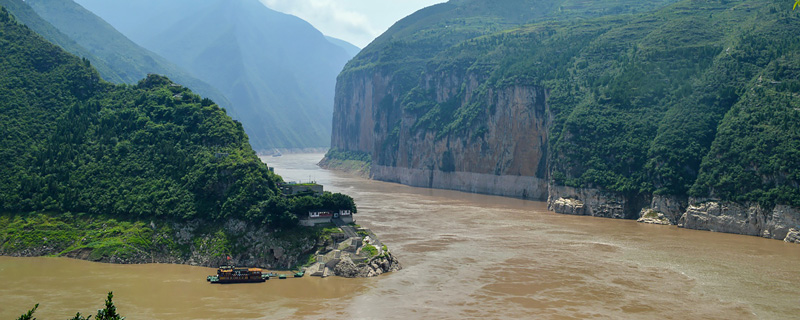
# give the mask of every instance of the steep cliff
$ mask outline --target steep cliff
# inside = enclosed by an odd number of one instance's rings
[[[546,200],[555,212],[631,219],[650,214],[662,223],[678,224],[691,205],[690,197],[759,204],[768,213],[777,205],[800,206],[800,164],[796,152],[800,147],[800,129],[795,121],[800,109],[797,50],[800,19],[778,1],[701,1],[659,2],[643,8],[632,1],[597,1],[585,6],[567,1],[515,1],[499,4],[488,1],[453,1],[422,10],[396,24],[352,60],[338,77],[335,105],[332,146],[339,155],[354,152],[371,156],[371,178],[419,186]],[[763,228],[751,233],[735,228],[714,229],[767,236]],[[686,228],[707,228],[695,223],[683,223]]]

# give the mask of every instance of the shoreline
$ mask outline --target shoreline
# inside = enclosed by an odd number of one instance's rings
[[[318,164],[325,169],[356,174],[361,178],[422,188],[449,190],[545,202],[548,206],[548,210],[559,214],[580,215],[629,220],[660,225],[676,225],[680,228],[754,236],[800,244],[800,208],[782,205],[777,205],[773,208],[763,208],[754,203],[740,203],[715,199],[685,198],[651,195],[643,199],[629,199],[617,194],[596,189],[559,186],[546,183],[542,191],[536,183],[522,188],[504,186],[499,192],[492,192],[491,186],[497,183],[483,183],[473,186],[475,178],[483,175],[461,174],[468,178],[454,178],[458,172],[448,173],[440,173],[450,175],[448,187],[444,187],[441,183],[422,183],[416,179],[387,179],[385,174],[374,174],[375,168],[369,163],[343,159],[332,159],[326,155]],[[396,174],[401,171],[412,169],[394,168],[390,171]],[[431,169],[426,176],[438,177]],[[452,185],[456,182],[467,185]],[[499,175],[495,180],[504,178]],[[520,177],[513,177],[516,182]],[[528,193],[528,188],[534,192]]]
[[[316,228],[298,227],[294,230],[273,232],[251,226],[243,221],[231,219],[221,225],[197,220],[182,222],[159,222],[135,220],[120,220],[109,217],[91,217],[60,214],[33,213],[25,215],[0,214],[0,255],[12,257],[55,257],[114,264],[178,264],[214,268],[228,264],[283,271],[302,270],[312,267],[317,261],[310,262],[311,257],[315,257],[327,247],[336,243],[330,240],[341,233],[331,228]],[[389,252],[390,265],[378,274],[402,269],[399,263]],[[364,268],[380,256],[361,256],[361,260],[369,259],[368,263],[358,265]]]

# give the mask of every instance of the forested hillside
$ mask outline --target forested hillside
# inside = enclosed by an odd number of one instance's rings
[[[291,229],[296,225],[298,213],[304,214],[313,208],[356,209],[351,198],[340,194],[327,194],[323,197],[284,199],[277,186],[282,179],[268,170],[249,145],[241,124],[231,119],[219,106],[162,76],[151,75],[134,85],[118,85],[103,81],[87,60],[78,58],[47,42],[0,7],[0,161],[4,164],[0,169],[0,213],[6,229],[0,230],[0,253],[28,249],[21,243],[32,241],[57,253],[72,246],[82,247],[80,234],[61,234],[76,227],[83,223],[90,224],[97,219],[114,226],[118,218],[142,229],[146,221],[162,223],[166,221],[219,225],[231,219],[250,222],[255,228]],[[19,228],[23,225],[38,231],[32,239]],[[137,231],[138,243],[152,241]],[[104,236],[115,237],[120,234],[112,232],[98,238],[101,247]],[[123,248],[145,249],[127,242]],[[241,252],[248,246],[237,244]],[[82,218],[73,221],[73,213]],[[56,223],[46,216],[62,221]]]
[[[335,78],[347,61],[352,57],[345,49],[328,41],[323,34],[301,19],[271,10],[257,0],[228,1],[224,0],[181,0],[167,1],[141,0],[115,1],[77,0],[83,5],[92,10],[145,47],[172,61],[220,90],[231,100],[233,110],[250,137],[252,146],[258,151],[272,152],[276,148],[316,148],[329,146]]]
[[[80,57],[88,58],[104,80],[115,83],[135,84],[149,73],[165,75],[200,94],[212,99],[226,109],[230,109],[230,101],[216,89],[192,76],[188,72],[158,55],[139,46],[128,39],[107,23],[71,0],[0,0],[0,5],[4,6],[21,21],[49,41]]]
[[[653,2],[617,1],[454,1],[428,8],[403,19],[354,58],[339,76],[332,146],[337,149],[329,157],[356,152],[370,154],[374,177],[423,185],[451,185],[464,190],[499,190],[497,177],[530,177],[516,190],[493,191],[502,194],[537,198],[591,200],[585,190],[597,190],[605,194],[593,214],[632,218],[655,197],[710,199],[755,203],[768,210],[777,204],[800,206],[800,163],[797,158],[800,142],[798,82],[800,17],[786,1],[673,1]],[[423,182],[408,177],[413,174],[430,175]],[[488,179],[495,182],[489,187],[472,184]],[[388,88],[386,94],[369,88]]]

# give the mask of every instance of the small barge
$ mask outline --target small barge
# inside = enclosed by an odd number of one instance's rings
[[[233,266],[220,266],[216,275],[207,276],[207,281],[214,283],[245,283],[264,282],[269,278],[262,275],[262,269],[256,268],[237,268]]]

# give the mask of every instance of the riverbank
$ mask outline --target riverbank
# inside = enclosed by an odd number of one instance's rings
[[[332,245],[331,236],[342,232],[335,228],[310,228],[300,227],[285,231],[274,231],[256,227],[243,221],[232,219],[222,224],[206,221],[196,220],[185,222],[163,222],[115,219],[111,217],[76,214],[31,213],[23,215],[0,215],[0,255],[19,257],[35,257],[39,256],[66,257],[97,262],[124,264],[165,263],[210,267],[229,264],[263,267],[269,269],[289,270],[306,266],[319,250]]]
[[[350,151],[343,151],[332,149],[326,152],[324,157],[317,164],[320,168],[340,171],[366,179],[372,179],[371,171],[372,163],[370,154]]]
[[[783,205],[766,208],[757,203],[741,203],[708,199],[654,195],[642,195],[633,197],[591,188],[575,188],[548,184],[545,180],[533,177],[473,174],[461,172],[444,172],[436,170],[420,170],[372,165],[368,154],[356,152],[331,150],[318,164],[323,168],[357,175],[362,178],[395,183],[416,187],[453,190],[481,194],[545,201],[551,211],[562,214],[633,220],[645,223],[664,225],[676,225],[681,228],[755,236],[784,241],[790,243],[800,243],[800,208]]]
[[[0,215],[0,254],[11,256],[45,256],[68,257],[98,262],[128,264],[153,263],[168,263],[212,267],[227,263],[227,257],[231,257],[230,263],[287,269],[295,267],[305,254],[313,251],[319,231],[312,229],[299,228],[289,231],[273,231],[255,227],[243,221],[232,219],[222,224],[200,220],[181,222],[122,220],[106,216],[93,216],[78,214],[31,213],[23,215]]]
[[[320,169],[317,165],[322,155],[289,155],[267,159],[288,181],[312,178],[330,191],[348,193],[358,204],[357,223],[374,231],[403,264],[403,271],[373,278],[311,277],[270,281],[263,285],[209,285],[205,278],[216,269],[172,264],[129,265],[94,263],[74,259],[0,257],[0,267],[6,281],[0,291],[0,319],[14,318],[38,302],[43,305],[38,318],[57,319],[67,311],[96,312],[96,303],[113,287],[119,312],[131,319],[317,319],[332,315],[349,319],[438,319],[491,318],[524,319],[534,314],[543,319],[575,318],[640,319],[791,319],[798,314],[800,246],[767,239],[638,223],[628,220],[576,216],[551,213],[542,202],[433,189],[418,188],[357,178],[348,174]]]

